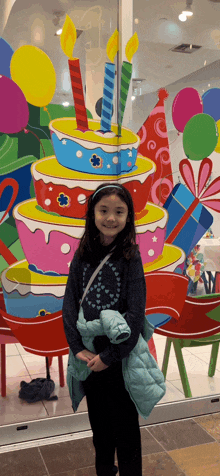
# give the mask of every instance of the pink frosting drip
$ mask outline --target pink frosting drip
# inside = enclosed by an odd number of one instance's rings
[[[44,234],[42,230],[37,230],[33,233],[29,230],[27,226],[19,220],[16,220],[16,225],[23,250],[28,263],[35,265],[40,270],[44,272],[54,271],[59,274],[68,275],[70,263],[77,248],[79,243],[79,239],[74,238],[60,232],[55,231],[51,231],[48,244],[46,243]],[[61,249],[62,245],[67,245],[64,249],[69,247],[69,251],[66,255]]]

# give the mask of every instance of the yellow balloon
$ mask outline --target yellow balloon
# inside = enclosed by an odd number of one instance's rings
[[[27,101],[34,106],[41,107],[48,105],[51,101],[54,95],[56,87],[56,75],[54,67],[50,59],[47,54],[37,47],[29,45],[24,45],[17,49],[12,56],[10,65],[11,77],[14,82],[18,85],[23,92]]]
[[[216,123],[218,131],[218,140],[215,150],[215,152],[220,153],[220,121],[219,119]]]

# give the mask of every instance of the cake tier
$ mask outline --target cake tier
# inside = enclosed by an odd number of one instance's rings
[[[29,318],[39,316],[44,316],[61,310],[64,296],[67,279],[67,276],[47,276],[30,271],[26,260],[22,260],[12,265],[2,272],[1,279],[6,310],[9,314],[19,317]]]
[[[168,244],[165,243],[162,254],[156,259],[150,263],[149,262],[144,264],[144,272],[145,274],[151,272],[161,270],[166,271],[173,272],[185,262],[186,256],[183,250],[180,248],[176,246]],[[180,268],[180,272],[182,272],[181,270]]]
[[[13,211],[20,240],[26,258],[29,263],[29,268],[40,273],[61,274],[66,276],[69,272],[69,267],[74,254],[78,246],[81,237],[84,231],[85,221],[78,219],[73,219],[51,214],[46,212],[40,208],[35,199],[31,199],[20,204]],[[166,210],[152,203],[148,203],[145,208],[143,217],[136,222],[137,242],[139,245],[143,263],[149,263],[161,258],[163,250],[168,215]]]
[[[84,220],[61,217],[55,214],[51,214],[44,211],[37,203],[38,202],[34,199],[23,202],[13,209],[13,214],[16,222],[16,226],[24,253],[31,269],[40,273],[46,273],[66,275],[69,273],[69,267],[74,254],[78,246],[81,237],[84,231],[85,222]]]
[[[62,118],[51,121],[49,125],[53,146],[58,162],[62,165],[72,170],[101,175],[116,175],[130,171],[134,167],[137,155],[137,151],[140,141],[139,136],[128,129],[122,128],[121,136],[117,137],[118,127],[116,124],[112,124],[112,132],[104,133],[100,132],[100,121],[88,120],[89,130],[85,132],[78,130],[75,118]]]
[[[154,162],[139,155],[136,162],[137,169],[126,174],[119,178],[116,176],[106,176],[82,173],[70,170],[60,165],[54,156],[42,159],[36,162],[32,166],[31,171],[33,178],[36,198],[39,205],[48,212],[55,212],[62,216],[78,218],[83,218],[86,213],[86,203],[88,198],[101,183],[119,183],[123,185],[128,189],[132,196],[136,213],[140,213],[146,205],[154,173],[156,168]]]

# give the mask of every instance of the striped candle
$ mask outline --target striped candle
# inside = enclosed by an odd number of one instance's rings
[[[136,31],[127,43],[125,51],[126,57],[128,61],[123,61],[121,73],[120,99],[119,101],[118,122],[118,135],[121,136],[121,131],[124,114],[131,78],[132,74],[132,66],[131,62],[133,57],[137,50],[139,45],[139,40]]]
[[[64,52],[68,58],[69,69],[73,94],[77,126],[77,128],[83,131],[88,130],[88,122],[86,108],[85,106],[83,88],[81,74],[79,59],[72,56],[73,51],[77,37],[77,34],[75,26],[70,17],[67,15],[63,26],[62,33],[60,39],[61,47]]]
[[[111,63],[107,62],[105,64],[104,84],[103,93],[102,103],[101,120],[101,131],[106,132],[111,131],[111,122],[113,107],[114,84],[115,78],[115,71],[114,58],[118,51],[119,47],[119,34],[117,28],[108,41],[106,48],[107,55]]]
[[[102,105],[101,118],[101,131],[105,132],[110,131],[111,131],[111,122],[113,106],[114,85],[115,75],[115,65],[112,63],[106,63],[105,66],[104,84],[103,93]]]
[[[120,98],[119,107],[118,131],[118,133],[119,137],[121,135],[121,131],[124,114],[127,99],[132,73],[132,64],[128,62],[124,61],[122,65],[121,76]]]
[[[83,131],[88,130],[88,122],[86,109],[84,99],[83,88],[80,67],[79,60],[80,59],[76,58],[72,60],[70,58],[68,61],[72,88],[74,101],[75,111],[76,116],[77,128]]]

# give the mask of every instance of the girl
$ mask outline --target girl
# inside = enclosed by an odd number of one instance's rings
[[[142,476],[142,467],[141,446],[138,413],[134,404],[125,388],[122,371],[122,359],[126,357],[136,345],[144,324],[146,299],[146,288],[142,262],[136,241],[133,203],[130,193],[121,185],[104,184],[98,187],[88,201],[85,231],[71,264],[63,305],[63,317],[64,327],[68,343],[74,355],[79,359],[87,362],[87,366],[93,371],[82,383],[87,402],[89,419],[93,433],[93,442],[96,453],[96,468],[97,476],[109,476],[117,473],[117,468],[114,464],[115,450],[117,451],[117,456],[120,476]],[[96,277],[87,293],[82,305],[83,310],[86,321],[91,321],[98,318],[102,309],[109,309],[118,311],[123,315],[131,330],[131,335],[126,341],[113,345],[106,336],[96,336],[93,342],[96,353],[92,353],[84,347],[81,336],[76,327],[81,299],[86,286],[94,271],[102,260],[114,248],[113,253]]]

